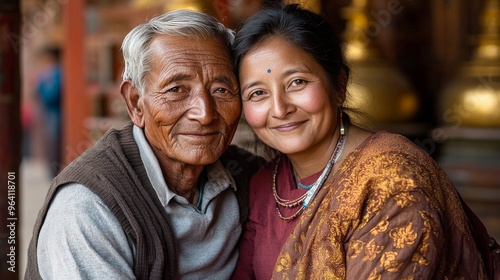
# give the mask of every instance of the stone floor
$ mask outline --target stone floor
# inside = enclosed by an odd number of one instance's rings
[[[20,227],[20,233],[18,233],[20,237],[20,260],[19,267],[21,272],[20,279],[23,279],[26,264],[27,248],[32,235],[32,229],[36,219],[39,210],[46,195],[50,182],[48,167],[42,162],[38,160],[23,160],[20,170],[20,183],[21,189],[20,202],[21,206]],[[470,201],[469,205],[486,225],[490,233],[500,242],[500,213],[498,204],[475,202]]]

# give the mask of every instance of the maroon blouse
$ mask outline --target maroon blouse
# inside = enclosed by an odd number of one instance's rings
[[[276,202],[273,196],[272,185],[272,181],[276,160],[273,160],[257,172],[252,178],[250,182],[249,201],[249,218],[246,224],[239,250],[240,256],[235,270],[232,279],[270,279],[277,259],[283,245],[292,231],[296,223],[297,219],[292,220],[288,222],[280,218],[276,210]],[[284,199],[295,199],[306,193],[305,189],[298,188],[294,179],[290,161],[282,154],[278,169],[278,173],[276,178],[278,195]],[[286,217],[290,216],[297,212],[300,207],[291,208],[280,207],[281,214]],[[322,170],[319,172],[301,180],[301,183],[307,185],[312,184],[321,174]]]

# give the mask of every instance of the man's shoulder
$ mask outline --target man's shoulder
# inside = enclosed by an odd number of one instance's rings
[[[82,211],[93,209],[97,205],[103,205],[102,200],[94,193],[88,188],[81,184],[75,183],[70,183],[59,187],[54,196],[52,200],[50,209],[58,212],[77,211],[77,212]]]
[[[113,166],[118,167],[117,163],[121,161],[117,159],[122,157],[121,162],[123,163],[127,160],[122,158],[125,157],[125,153],[119,139],[124,137],[122,135],[129,134],[128,138],[132,138],[133,139],[130,127],[128,125],[121,129],[115,129],[113,128],[109,130],[90,147],[74,160],[69,165],[65,167],[57,178],[61,181],[61,177],[65,177],[70,176],[75,173],[83,173],[92,174],[96,176],[101,175],[106,177]]]

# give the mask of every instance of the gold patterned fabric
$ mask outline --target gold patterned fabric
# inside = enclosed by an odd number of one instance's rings
[[[472,237],[458,194],[441,168],[424,152],[404,137],[385,132],[378,132],[349,155],[301,216],[295,228],[282,249],[274,268],[273,279],[486,279],[483,261]]]

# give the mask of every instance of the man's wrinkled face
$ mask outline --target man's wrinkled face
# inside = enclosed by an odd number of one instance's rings
[[[238,84],[233,72],[233,65],[227,48],[215,39],[193,39],[177,36],[170,36],[162,35],[153,39],[150,46],[154,53],[151,65],[151,69],[146,76],[146,89],[136,105],[142,110],[143,120],[143,127],[147,140],[160,160],[165,159],[195,165],[204,165],[216,161],[230,143],[235,132],[241,112],[241,104],[238,88]]]

